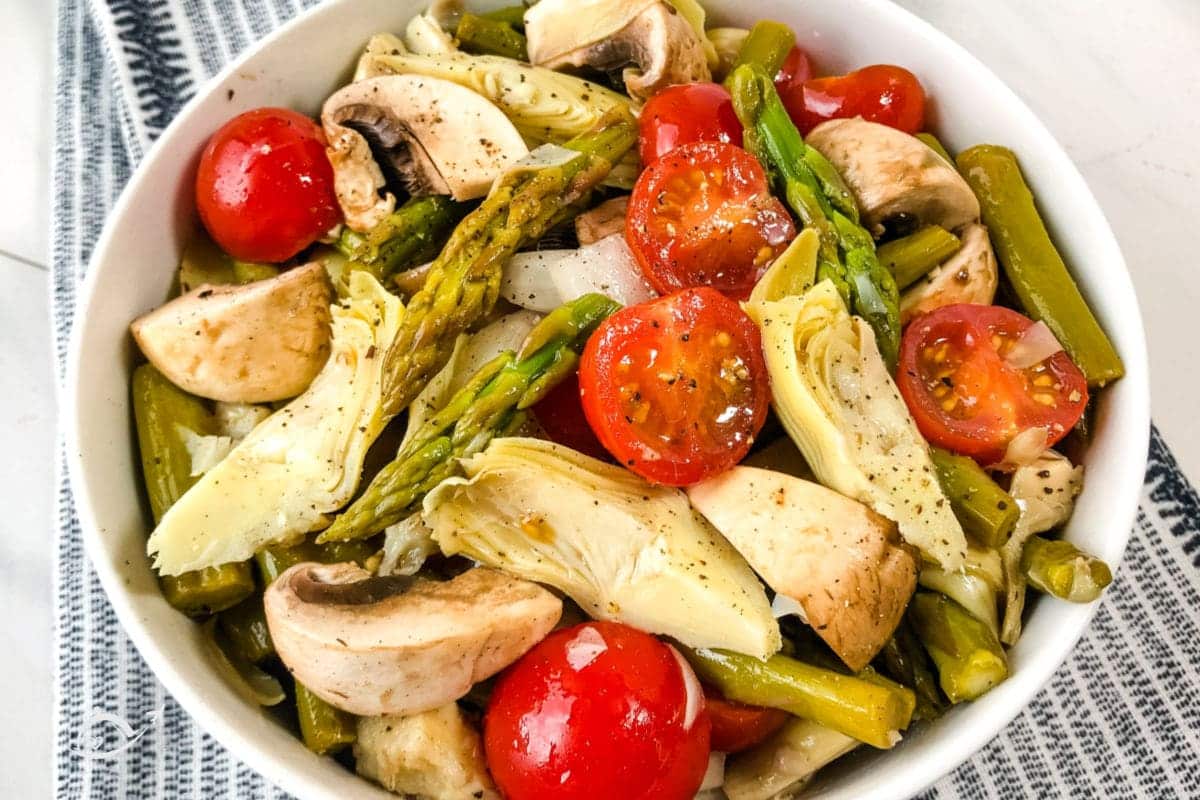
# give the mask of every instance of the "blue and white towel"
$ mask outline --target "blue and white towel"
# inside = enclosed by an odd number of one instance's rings
[[[1151,433],[1149,466],[1136,526],[1124,563],[1090,629],[1045,691],[990,745],[928,793],[928,798],[1200,798],[1200,571],[1200,501],[1156,431]],[[61,378],[78,285],[109,209],[145,150],[204,79],[260,37],[316,0],[59,0],[54,169],[53,285],[57,359]],[[56,673],[56,796],[65,799],[110,800],[269,798],[285,796],[201,731],[160,686],[123,633],[84,554],[65,469],[60,469],[58,483]],[[114,750],[120,755],[97,759],[93,753]]]

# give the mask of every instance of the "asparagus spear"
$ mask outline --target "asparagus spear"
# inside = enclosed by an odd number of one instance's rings
[[[1112,580],[1111,570],[1104,561],[1081,551],[1069,542],[1033,536],[1025,544],[1021,561],[1021,568],[1030,584],[1041,591],[1070,602],[1087,603],[1096,600]]]
[[[225,636],[247,661],[256,664],[275,654],[274,645],[271,639],[265,616],[262,594],[256,593],[235,606],[221,613],[218,618],[218,623]]]
[[[681,648],[702,681],[713,685],[728,699],[748,704],[782,709],[879,748],[890,749],[899,739],[899,731],[907,727],[910,721],[914,702],[912,692],[891,682],[887,685],[810,665],[783,655],[776,655],[763,662],[751,656],[715,649],[690,650]]]
[[[915,719],[934,720],[944,712],[946,705],[938,687],[937,680],[928,656],[916,636],[909,620],[905,618],[881,652],[879,661],[893,679],[913,690],[916,697]]]
[[[730,75],[738,67],[744,64],[753,64],[762,68],[766,74],[773,76],[779,71],[791,50],[795,45],[795,35],[791,28],[777,21],[763,20],[756,23],[743,43],[733,64],[730,69]]]
[[[836,170],[816,149],[807,146],[788,115],[768,73],[755,63],[737,66],[727,81],[737,114],[744,127],[744,143],[765,167],[777,192],[782,194],[805,226],[814,228],[822,238],[818,254],[818,279],[831,279],[851,310],[870,324],[887,365],[894,367],[898,353],[900,330],[898,289],[890,271],[879,263],[872,237],[859,223],[855,200]]]
[[[191,458],[181,434],[181,427],[202,435],[213,433],[213,420],[202,401],[178,388],[149,363],[134,370],[131,388],[136,428],[144,480],[153,518],[157,524],[170,506],[199,479],[191,474]],[[221,611],[239,603],[254,591],[254,582],[248,562],[236,562],[174,576],[160,576],[161,591],[169,604],[189,616],[200,616]]]
[[[974,460],[937,448],[931,448],[931,457],[942,488],[951,504],[952,510],[966,532],[987,547],[998,548],[1008,541],[1020,516],[1020,510],[1013,498],[996,484],[992,479]]]
[[[934,592],[918,592],[911,601],[910,612],[916,633],[937,667],[941,688],[953,704],[978,698],[1006,678],[1008,673],[1006,656],[997,637],[985,623],[977,619],[952,600]]]
[[[898,289],[902,290],[915,283],[936,267],[960,249],[960,240],[955,235],[936,225],[928,225],[908,236],[888,242],[877,249],[877,257],[894,275]]]
[[[422,290],[410,300],[395,339],[385,356],[384,416],[392,417],[408,405],[448,360],[456,338],[492,308],[498,296],[502,266],[520,246],[537,239],[554,224],[566,218],[584,194],[602,180],[637,140],[637,124],[627,110],[615,109],[593,129],[561,146],[580,155],[563,161],[512,171],[498,181],[489,196],[458,225],[444,249],[434,262]]]
[[[934,134],[928,132],[916,133],[916,138],[920,140],[936,153],[950,164],[954,165],[955,161],[943,144]]]
[[[456,202],[445,196],[431,196],[410,199],[367,233],[359,233],[344,226],[334,246],[357,267],[367,269],[383,284],[392,274],[428,261],[436,256],[455,226],[466,214],[470,207],[467,203]]]
[[[523,32],[524,28],[524,16],[526,9],[525,4],[517,4],[515,5],[502,7],[493,11],[485,12],[482,16],[487,19],[505,23],[517,30]]]
[[[318,538],[322,542],[356,539],[368,536],[406,517],[429,490],[457,471],[457,460],[482,450],[493,438],[519,426],[524,420],[524,412],[576,367],[579,354],[590,332],[619,306],[600,294],[587,294],[553,311],[530,332],[519,353],[505,352],[484,367],[439,411],[430,417],[405,446],[395,460],[383,468],[361,496]]]
[[[457,25],[456,35],[463,50],[469,53],[502,56],[521,61],[528,61],[526,38],[511,25],[502,21],[465,12]]]

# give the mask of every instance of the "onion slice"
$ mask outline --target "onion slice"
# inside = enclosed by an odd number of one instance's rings
[[[545,314],[564,303],[591,292],[603,294],[623,305],[632,305],[654,298],[656,294],[646,281],[623,235],[618,233],[573,250],[548,250],[519,253],[513,256],[505,267],[500,293],[510,303]]]
[[[675,647],[668,645],[668,646],[679,665],[685,686],[686,696],[686,701],[683,730],[690,730],[703,708],[704,692],[698,678],[689,663]]]
[[[1044,322],[1038,321],[1023,332],[1005,356],[1005,363],[1014,369],[1023,370],[1035,366],[1064,349],[1054,334]]]

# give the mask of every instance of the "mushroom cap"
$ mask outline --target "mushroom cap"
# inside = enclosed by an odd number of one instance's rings
[[[863,505],[822,486],[781,473],[741,466],[687,489],[692,505],[719,530],[773,590],[797,601],[813,629],[853,671],[863,669],[891,637],[915,589],[918,565],[911,551],[900,542],[896,525]]]
[[[448,80],[416,75],[385,75],[352,83],[327,98],[321,116],[328,144],[327,152],[334,170],[336,193],[349,228],[365,233],[395,208],[395,196],[385,192],[385,171],[413,195],[447,194],[460,201],[486,195],[496,177],[529,153],[526,144],[504,112],[480,94]]]
[[[961,248],[901,295],[900,302],[901,321],[903,326],[916,317],[947,305],[963,303],[988,305],[992,304],[998,285],[998,269],[986,228],[980,224],[970,224],[961,232]]]
[[[525,12],[525,27],[531,63],[552,68],[567,66],[588,66],[607,71],[629,66],[624,75],[626,89],[634,99],[645,100],[667,85],[711,80],[705,45],[689,22],[667,0],[542,0]]]
[[[375,577],[352,563],[326,565],[303,563],[284,572],[264,593],[264,608],[277,653],[298,681],[331,705],[361,716],[419,713],[451,703],[465,695],[473,685],[514,662],[551,630],[561,616],[562,601],[536,584],[483,568],[474,568],[444,583],[400,577]]]
[[[304,391],[322,368],[330,352],[330,305],[332,297],[327,275],[321,263],[313,262],[284,272],[275,277],[238,286],[203,285],[138,318],[131,325],[132,334],[147,359],[174,384],[195,395],[219,401],[258,403],[292,398]]]
[[[951,231],[980,220],[980,208],[976,196],[955,168],[918,139],[903,132],[881,124],[855,118],[830,120],[815,127],[806,138],[806,142],[823,154],[841,174],[854,194],[862,213],[865,225],[876,235],[881,233],[893,219],[904,216],[917,225],[937,224]]]

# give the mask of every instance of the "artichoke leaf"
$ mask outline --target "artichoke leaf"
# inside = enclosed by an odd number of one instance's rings
[[[944,569],[961,569],[967,550],[965,535],[940,487],[925,444],[882,359],[868,323],[850,314],[831,281],[823,281],[800,296],[746,303],[746,310],[761,329],[775,411],[823,485],[865,504],[898,525],[902,538]]]
[[[620,621],[653,633],[669,636],[690,647],[719,647],[765,659],[781,647],[781,636],[762,585],[735,549],[692,508],[681,490],[651,485],[624,469],[595,460],[552,442],[517,437],[494,440],[484,452],[462,462],[466,477],[448,480],[426,497],[423,514],[444,554],[463,554],[493,568],[564,591],[594,618]]]
[[[403,312],[403,304],[366,272],[353,273],[348,300],[332,307],[332,354],[306,391],[257,426],[168,510],[148,541],[147,548],[161,574],[172,575],[249,558],[264,545],[290,543],[328,523],[327,515],[347,504],[357,487],[366,451],[387,423],[381,405],[384,354],[394,338]]]

